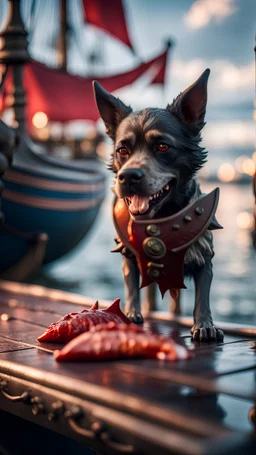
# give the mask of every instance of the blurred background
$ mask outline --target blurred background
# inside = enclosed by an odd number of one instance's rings
[[[203,144],[209,152],[208,161],[199,177],[204,193],[220,186],[220,201],[216,217],[225,230],[215,232],[214,279],[210,296],[215,319],[256,324],[256,260],[252,237],[254,227],[252,179],[255,173],[256,157],[254,94],[254,71],[255,0],[141,0],[105,1],[105,10],[100,12],[96,7],[104,7],[104,1],[94,1],[95,11],[90,9],[91,1],[73,0],[67,1],[63,13],[63,2],[56,0],[22,0],[21,13],[29,40],[29,52],[33,59],[48,68],[61,68],[62,72],[83,78],[84,90],[80,100],[74,97],[76,79],[67,80],[68,91],[60,83],[58,96],[63,96],[64,106],[60,115],[52,114],[57,105],[54,97],[32,110],[29,106],[30,99],[40,99],[40,92],[45,102],[47,86],[41,91],[36,82],[41,74],[34,72],[33,86],[38,98],[27,90],[29,115],[27,119],[29,134],[41,148],[40,153],[49,155],[59,160],[68,160],[84,167],[89,160],[101,163],[106,179],[106,195],[98,216],[89,233],[70,253],[46,265],[28,281],[87,295],[99,299],[113,299],[120,297],[124,303],[124,290],[121,267],[121,255],[109,253],[114,246],[115,233],[112,224],[112,176],[105,166],[111,154],[111,143],[104,135],[103,125],[97,118],[91,97],[91,78],[100,79],[105,87],[120,87],[112,92],[135,109],[151,106],[165,107],[178,94],[197,79],[206,68],[211,68],[206,124],[203,133]],[[193,283],[187,282],[188,289],[182,293],[182,313],[191,315],[194,301]],[[70,96],[73,101],[72,109],[84,102],[85,115],[81,118],[68,118]],[[12,107],[3,93],[2,118],[10,125],[13,120]],[[1,30],[4,30],[7,18],[8,1],[0,0]],[[168,310],[170,298],[157,296],[158,310]],[[130,74],[134,68],[137,77]]]

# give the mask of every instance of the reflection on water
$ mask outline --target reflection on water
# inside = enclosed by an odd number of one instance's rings
[[[223,231],[214,231],[215,254],[214,263],[214,279],[211,292],[211,299],[214,316],[220,320],[230,320],[245,323],[256,324],[256,318],[255,306],[256,302],[256,256],[252,246],[250,230],[242,227],[237,221],[237,216],[242,212],[252,212],[253,200],[250,186],[230,184],[221,184],[220,202],[217,213],[218,220],[224,227]],[[57,279],[57,283],[53,282],[52,286],[70,290],[99,299],[113,299],[120,297],[124,303],[124,292],[121,267],[122,261],[121,255],[110,253],[114,245],[113,239],[115,235],[111,217],[112,194],[109,193],[91,235],[90,241],[86,240],[72,255],[46,268],[46,272],[49,277]],[[187,288],[182,295],[182,307],[185,314],[192,315],[194,298],[193,282],[186,281]],[[158,298],[158,309],[167,310],[169,306],[169,299],[167,294],[163,302],[159,293]],[[210,192],[216,185],[203,184],[203,191]]]

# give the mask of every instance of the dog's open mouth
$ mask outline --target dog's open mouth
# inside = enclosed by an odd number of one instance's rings
[[[125,197],[126,202],[129,208],[129,211],[134,215],[145,215],[149,213],[153,207],[153,206],[157,204],[165,198],[168,194],[170,190],[170,186],[171,185],[167,184],[161,190],[150,196],[138,195],[137,194],[130,196]]]

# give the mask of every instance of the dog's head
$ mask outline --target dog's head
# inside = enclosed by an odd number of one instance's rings
[[[207,83],[210,71],[207,69],[196,82],[179,95],[166,109],[150,108],[134,112],[119,99],[104,90],[98,82],[94,82],[95,98],[100,115],[105,124],[107,134],[114,140],[114,151],[111,162],[110,167],[116,174],[114,192],[120,198],[124,198],[131,214],[137,218],[152,218],[158,216],[164,206],[177,198],[194,175],[201,168],[205,162],[207,154],[199,145],[201,139],[200,132],[203,127],[207,100]]]

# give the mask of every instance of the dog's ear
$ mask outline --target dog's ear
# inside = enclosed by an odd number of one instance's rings
[[[193,134],[197,135],[203,127],[205,125],[204,121],[207,101],[207,84],[210,72],[207,68],[198,79],[175,99],[172,104],[167,106],[167,109],[185,125],[189,130]]]
[[[131,107],[126,106],[120,99],[115,97],[105,90],[97,81],[93,81],[93,87],[96,104],[100,115],[104,122],[106,127],[106,132],[113,140],[114,138],[116,129],[122,120],[129,115],[132,111]]]

